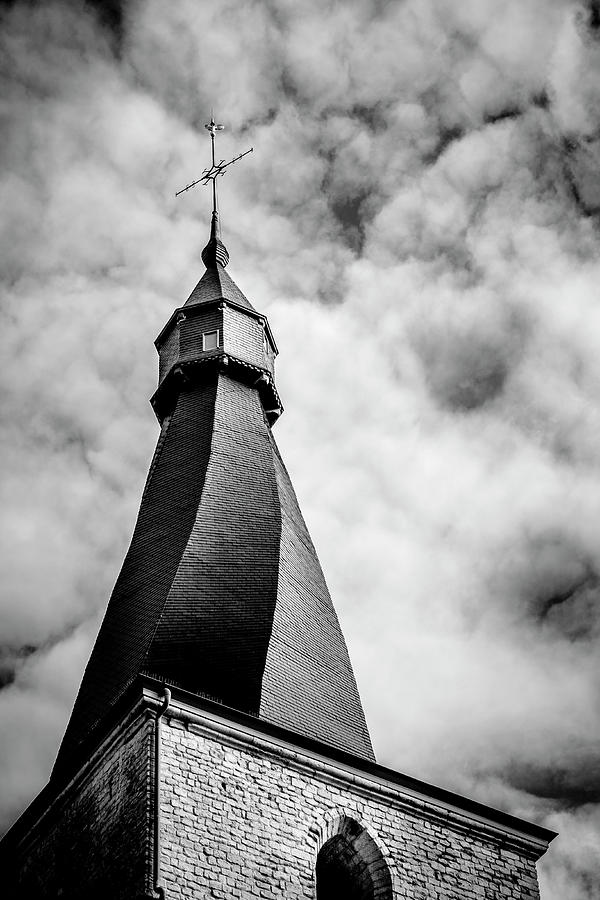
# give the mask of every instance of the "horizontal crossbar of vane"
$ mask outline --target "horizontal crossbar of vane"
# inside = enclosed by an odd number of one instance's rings
[[[253,151],[253,146],[249,149],[226,163],[222,160],[218,163],[205,170],[200,178],[189,184],[175,194],[176,197],[199,184],[205,185],[214,180],[220,175],[224,175],[226,168]]]

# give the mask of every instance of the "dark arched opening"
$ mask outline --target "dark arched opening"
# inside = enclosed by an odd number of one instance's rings
[[[391,879],[388,867],[378,847],[365,829],[352,819],[344,819],[338,832],[325,843],[318,854],[316,866],[317,900],[392,900],[392,890]]]

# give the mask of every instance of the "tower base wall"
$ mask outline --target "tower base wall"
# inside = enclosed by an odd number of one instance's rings
[[[52,780],[0,844],[1,861],[9,899],[67,900],[181,898],[188,900],[294,900],[338,897],[322,887],[345,865],[344,878],[362,883],[350,896],[380,900],[539,900],[536,865],[554,833],[356,757],[307,739],[172,687],[171,704],[157,723],[163,688],[147,678],[128,708],[73,779],[59,788]],[[325,872],[318,888],[318,871]]]
[[[143,900],[156,896],[152,891],[152,857],[154,716],[138,712],[134,720],[125,725],[121,724],[97,750],[79,773],[56,794],[50,783],[0,844],[0,853],[6,888],[4,896],[12,900],[57,900],[107,900]],[[52,798],[44,804],[44,794],[50,794]]]
[[[547,844],[411,793],[380,778],[279,741],[273,741],[222,721],[210,720],[189,710],[180,709],[165,724],[162,741],[162,874],[166,897],[263,898],[267,900],[317,898],[316,867],[319,850],[351,820],[367,832],[375,843],[390,871],[393,899],[422,900],[539,900],[536,863]]]

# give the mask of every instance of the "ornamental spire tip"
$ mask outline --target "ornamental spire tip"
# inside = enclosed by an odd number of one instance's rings
[[[194,181],[176,193],[176,197],[200,183],[207,184],[212,181],[212,196],[213,202],[210,237],[208,242],[202,252],[202,259],[207,268],[214,268],[218,264],[226,266],[229,260],[229,254],[220,239],[220,229],[217,199],[216,179],[220,175],[224,175],[227,168],[237,161],[253,151],[253,147],[227,162],[221,160],[217,163],[215,157],[215,134],[224,129],[224,125],[215,123],[214,115],[211,109],[211,120],[205,127],[211,136],[211,148],[212,162],[210,167],[204,170],[201,178]]]
[[[215,268],[219,264],[224,267],[229,263],[229,255],[227,250],[220,238],[220,228],[218,211],[213,209],[211,220],[211,227],[209,240],[202,251],[201,258],[207,268]]]

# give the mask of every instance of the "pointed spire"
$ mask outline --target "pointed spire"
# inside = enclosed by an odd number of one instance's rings
[[[220,238],[220,228],[218,211],[213,207],[211,222],[210,238],[202,252],[201,257],[207,269],[216,268],[218,263],[225,268],[229,261],[229,255],[227,250]]]

